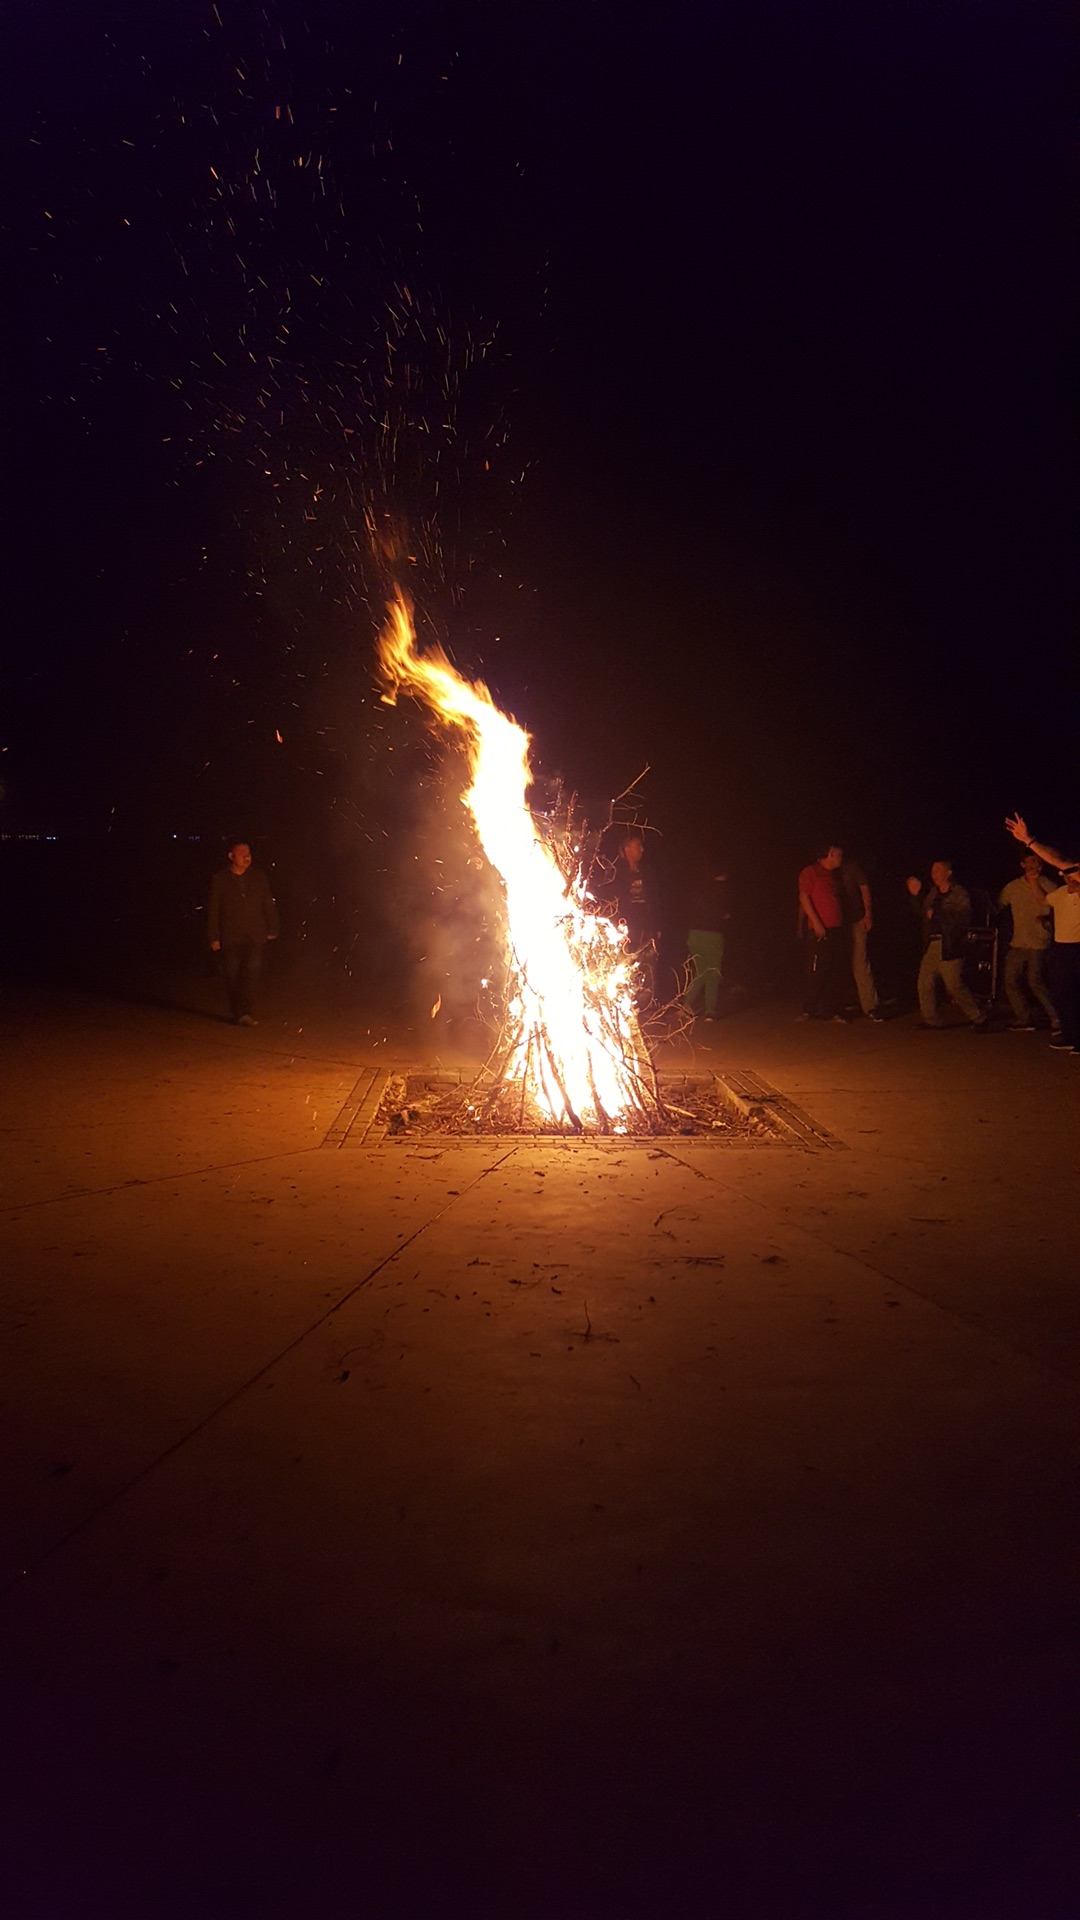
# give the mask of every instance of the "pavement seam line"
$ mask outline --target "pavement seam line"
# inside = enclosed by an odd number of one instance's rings
[[[789,1220],[782,1220],[783,1227],[807,1238],[837,1256],[947,1316],[967,1331],[973,1331],[998,1344],[1015,1357],[1020,1357],[1075,1389],[1078,1384],[1075,1374],[1055,1365],[1044,1356],[936,1299],[907,1280],[901,1279],[857,1253],[835,1244],[817,1229]],[[690,1167],[672,1152],[666,1155],[686,1170],[717,1185],[724,1185],[729,1193],[746,1200],[763,1212],[768,1212],[767,1204],[756,1196],[717,1179],[716,1175],[701,1168]]]
[[[115,1193],[126,1192],[172,1181],[237,1170],[250,1166],[263,1165],[278,1159],[299,1157],[322,1150],[322,1142],[234,1162],[222,1163],[146,1178],[137,1177],[95,1189],[82,1189],[37,1200],[9,1203],[0,1208],[0,1215],[13,1215],[36,1209]]]
[[[5,1599],[55,1555],[81,1535],[144,1480],[198,1436],[349,1303],[367,1285],[452,1208],[455,1201],[472,1191],[481,1181],[504,1166],[519,1151],[515,1145],[482,1170],[458,1192],[453,1193],[435,1212],[364,1274],[351,1288],[193,1425],[125,1481],[78,1522],[0,1586],[0,1600]]]

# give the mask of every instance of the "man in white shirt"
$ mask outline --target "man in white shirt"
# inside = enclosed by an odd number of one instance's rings
[[[1061,873],[1063,883],[1046,896],[1053,918],[1053,943],[1049,956],[1049,989],[1060,1023],[1060,1031],[1053,1035],[1051,1042],[1053,1049],[1080,1055],[1080,863],[1032,836],[1024,817],[1017,813],[1004,821],[1007,831],[1038,858]]]
[[[1051,1041],[1052,1048],[1080,1056],[1080,871],[1073,869],[1067,873],[1064,883],[1046,897],[1053,916],[1054,939],[1050,954],[1050,989],[1060,1022],[1060,1034]]]
[[[1008,883],[999,894],[999,906],[1010,911],[1011,937],[1005,959],[1004,978],[1005,990],[1013,1016],[1011,1025],[1013,1031],[1032,1031],[1031,1010],[1024,992],[1024,982],[1033,998],[1045,1012],[1052,1030],[1058,1029],[1057,1015],[1046,986],[1044,977],[1046,960],[1052,941],[1052,921],[1047,899],[1056,884],[1045,874],[1038,853],[1027,851],[1021,861],[1021,876]]]

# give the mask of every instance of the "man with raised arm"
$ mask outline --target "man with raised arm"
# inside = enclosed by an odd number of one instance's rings
[[[1006,817],[1005,826],[1009,833],[1045,863],[1066,874],[1080,869],[1080,861],[1069,858],[1054,848],[1031,837],[1026,821],[1018,813],[1011,817]]]
[[[1054,938],[1049,957],[1050,969],[1049,985],[1059,1023],[1058,1031],[1051,1038],[1051,1049],[1080,1057],[1080,866],[1071,866],[1064,871],[1063,883],[1048,893],[1047,902],[1053,916]]]

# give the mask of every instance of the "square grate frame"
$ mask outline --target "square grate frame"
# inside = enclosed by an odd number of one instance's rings
[[[435,1070],[397,1065],[368,1068],[360,1075],[321,1144],[328,1150],[437,1147],[441,1149],[480,1146],[493,1150],[517,1145],[571,1151],[587,1146],[603,1151],[653,1149],[665,1142],[695,1152],[750,1150],[787,1144],[807,1151],[844,1150],[846,1145],[754,1072],[745,1068],[695,1072],[659,1072],[660,1090],[677,1101],[680,1091],[712,1089],[731,1111],[750,1122],[750,1131],[733,1136],[722,1133],[690,1135],[679,1132],[611,1136],[513,1132],[471,1135],[436,1129],[421,1134],[392,1132],[377,1116],[390,1077],[403,1077],[417,1092],[468,1087],[475,1076],[467,1071]]]

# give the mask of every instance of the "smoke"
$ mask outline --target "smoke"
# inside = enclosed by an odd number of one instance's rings
[[[432,743],[420,718],[404,707],[396,710],[380,807],[385,863],[375,875],[369,903],[387,965],[387,984],[393,1005],[416,1022],[433,1021],[437,1032],[497,1031],[505,996],[504,932],[505,920],[502,884],[481,851],[461,797],[469,780],[464,751],[445,736]]]

